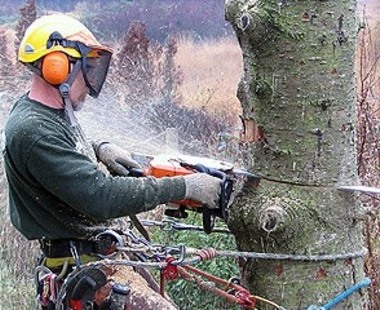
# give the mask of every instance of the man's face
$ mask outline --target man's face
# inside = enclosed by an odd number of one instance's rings
[[[73,83],[71,87],[70,94],[70,99],[72,103],[74,111],[78,111],[82,108],[87,95],[89,90],[88,89],[84,80],[82,71],[80,71]]]

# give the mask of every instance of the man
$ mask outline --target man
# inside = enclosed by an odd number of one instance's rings
[[[96,255],[93,244],[88,240],[105,221],[154,209],[157,205],[186,198],[202,202],[210,208],[215,208],[219,199],[220,187],[220,180],[206,174],[196,173],[188,176],[156,179],[151,177],[143,178],[122,177],[106,175],[97,168],[96,158],[101,161],[114,172],[138,166],[121,148],[106,142],[94,144],[94,150],[85,140],[74,114],[83,104],[87,94],[93,97],[98,97],[105,79],[113,50],[100,44],[90,31],[76,19],[63,15],[50,15],[38,19],[28,28],[20,45],[18,59],[33,71],[31,90],[16,102],[10,113],[5,129],[5,142],[4,159],[9,189],[9,202],[11,222],[29,240],[39,239],[45,258],[44,265],[57,271],[68,259],[73,265],[75,252],[84,263]]]

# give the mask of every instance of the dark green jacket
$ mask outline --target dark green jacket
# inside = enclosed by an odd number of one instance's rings
[[[153,178],[140,178],[114,177],[106,175],[97,168],[97,163],[88,156],[90,146],[84,142],[83,134],[80,128],[70,126],[64,110],[56,110],[43,105],[24,96],[13,106],[5,127],[5,143],[4,158],[6,173],[9,185],[9,203],[11,222],[27,239],[52,239],[82,237],[90,235],[94,227],[110,219],[146,211],[159,204],[185,198],[185,182],[183,177],[157,179]]]

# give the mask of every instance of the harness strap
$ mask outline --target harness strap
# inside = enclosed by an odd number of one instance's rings
[[[71,247],[71,243],[75,245],[78,255],[89,254],[97,253],[97,249],[96,242],[88,240],[80,239],[59,239],[55,240],[40,240],[40,246],[43,253],[45,257],[52,258],[57,258],[72,257]]]
[[[61,268],[66,264],[69,266],[75,266],[75,259],[72,257],[65,257],[51,258],[45,257],[43,260],[42,264],[50,269],[55,270]],[[80,259],[83,265],[92,262],[97,261],[100,259],[96,256],[92,255],[80,255]]]

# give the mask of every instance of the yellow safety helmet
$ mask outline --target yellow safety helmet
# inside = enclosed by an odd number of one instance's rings
[[[19,47],[18,56],[18,60],[27,65],[34,71],[40,75],[49,83],[59,88],[63,97],[67,97],[69,88],[81,68],[86,83],[89,89],[89,94],[94,97],[98,96],[107,74],[113,50],[99,43],[99,42],[86,26],[76,19],[70,16],[62,14],[54,14],[37,18],[27,29]],[[71,73],[70,61],[71,63],[77,59],[78,64]]]
[[[27,29],[19,47],[18,56],[18,60],[24,63],[32,63],[50,53],[57,51],[61,51],[74,58],[80,58],[81,56],[80,52],[73,47],[56,44],[49,46],[49,40],[52,40],[52,34],[59,33],[63,39],[71,41],[76,41],[81,43],[88,47],[92,50],[87,57],[96,56],[95,50],[101,50],[112,53],[111,49],[99,43],[98,41],[86,26],[76,19],[70,16],[62,14],[54,14],[41,17],[34,21]]]

